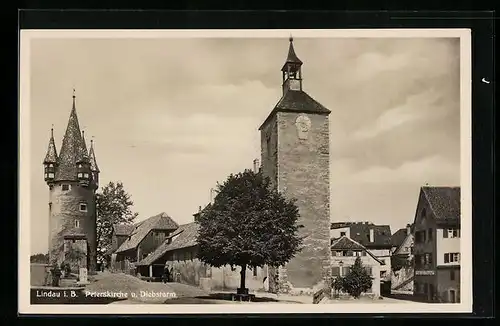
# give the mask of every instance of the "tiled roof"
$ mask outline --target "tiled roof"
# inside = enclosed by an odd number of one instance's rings
[[[152,253],[136,264],[136,266],[145,266],[149,265],[153,263],[158,259],[163,256],[168,252],[174,250],[191,247],[196,245],[197,243],[198,227],[200,226],[195,222],[193,222],[188,224],[180,225],[178,229],[170,236]],[[172,239],[173,238],[172,243],[169,243],[169,239]]]
[[[391,238],[392,238],[392,243],[393,247],[398,247],[403,243],[407,236],[407,229],[405,228],[401,228],[403,229],[400,229],[393,234]]]
[[[346,236],[342,236],[332,242],[331,247],[332,250],[364,250],[371,257],[382,265],[384,265],[384,263],[375,256],[364,246],[358,242]]]
[[[135,229],[135,225],[131,224],[114,224],[113,226],[114,234],[119,236],[122,235],[130,235],[131,232]]]
[[[333,222],[330,227],[331,229],[335,229],[348,227],[354,223],[355,222]]]
[[[260,130],[267,121],[278,112],[286,112],[305,113],[324,114],[322,115],[330,114],[331,111],[315,100],[309,95],[303,91],[288,90],[282,97],[269,115],[259,129]]]
[[[331,249],[338,250],[354,249],[355,250],[365,250],[366,248],[362,245],[355,241],[345,236],[343,236],[339,238],[335,240],[334,240],[331,246]]]
[[[91,144],[89,152],[90,166],[92,171],[96,172],[100,172],[100,171],[97,164],[94,149],[93,144],[93,140],[91,140]]]
[[[130,234],[128,239],[122,243],[120,247],[116,251],[117,253],[126,251],[132,249],[136,248],[139,244],[151,230],[176,230],[178,227],[177,223],[172,220],[166,213],[161,213],[138,223],[134,225],[134,228]]]
[[[57,151],[53,135],[53,129],[51,129],[51,136],[49,142],[47,153],[45,158],[43,162],[44,164],[49,163],[57,163],[57,157],[58,159],[57,152]]]
[[[455,221],[460,220],[460,187],[433,187],[427,186],[421,188],[428,202],[430,207],[438,221]]]
[[[351,224],[350,229],[350,237],[354,240],[358,242],[367,247],[375,246],[380,247],[389,246],[387,247],[392,247],[391,232],[389,225],[377,225],[364,223],[360,222]],[[374,241],[370,243],[370,229],[374,229]]]
[[[71,180],[75,180],[77,176],[77,167],[76,163],[79,161],[85,162],[89,161],[85,143],[80,130],[74,99],[73,100],[73,105],[65,134],[63,138],[60,154],[58,158],[58,167],[55,174],[55,181]]]

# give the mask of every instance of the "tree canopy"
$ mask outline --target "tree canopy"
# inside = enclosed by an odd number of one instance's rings
[[[337,277],[333,283],[333,287],[338,290],[348,293],[355,298],[359,298],[361,294],[370,290],[372,286],[372,278],[369,274],[366,269],[362,264],[360,257],[357,257],[353,266],[350,267],[348,274],[342,277]]]
[[[277,267],[286,263],[300,250],[302,241],[298,234],[298,230],[301,226],[297,224],[299,216],[299,211],[293,200],[286,198],[280,193],[270,187],[269,179],[260,174],[249,170],[236,174],[231,174],[224,183],[217,185],[217,194],[213,203],[203,210],[198,220],[199,226],[198,241],[199,249],[198,257],[204,262],[212,266],[219,267],[224,265],[237,266],[242,266],[242,270],[248,266],[252,267],[268,265]]]
[[[122,182],[110,182],[102,188],[96,195],[97,227],[97,253],[98,261],[103,261],[105,253],[109,250],[111,245],[112,230],[113,224],[131,224],[139,214],[132,211],[133,201],[131,200],[131,196],[125,189]]]

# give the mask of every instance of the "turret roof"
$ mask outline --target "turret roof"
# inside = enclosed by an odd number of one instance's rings
[[[51,129],[51,135],[46,155],[44,160],[43,163],[46,164],[52,163],[53,164],[57,163],[58,156],[57,155],[57,151],[53,135],[53,129]]]
[[[70,115],[67,127],[62,143],[60,154],[58,158],[58,168],[56,172],[55,181],[72,180],[76,179],[77,171],[77,162],[83,162],[90,163],[84,140],[81,133],[75,106],[75,96],[73,96],[73,106]]]

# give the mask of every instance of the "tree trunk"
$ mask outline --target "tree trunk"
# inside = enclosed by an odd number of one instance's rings
[[[244,265],[241,265],[240,278],[240,288],[237,289],[237,293],[240,294],[248,294],[248,290],[249,289],[245,288],[246,274],[246,264],[242,264]]]

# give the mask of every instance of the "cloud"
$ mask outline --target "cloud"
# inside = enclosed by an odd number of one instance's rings
[[[356,184],[372,184],[385,185],[397,183],[409,183],[417,185],[423,185],[427,183],[431,185],[445,185],[454,186],[459,185],[460,166],[455,162],[450,162],[439,156],[432,156],[416,161],[407,162],[394,169],[381,166],[374,166],[351,175],[345,182]]]

